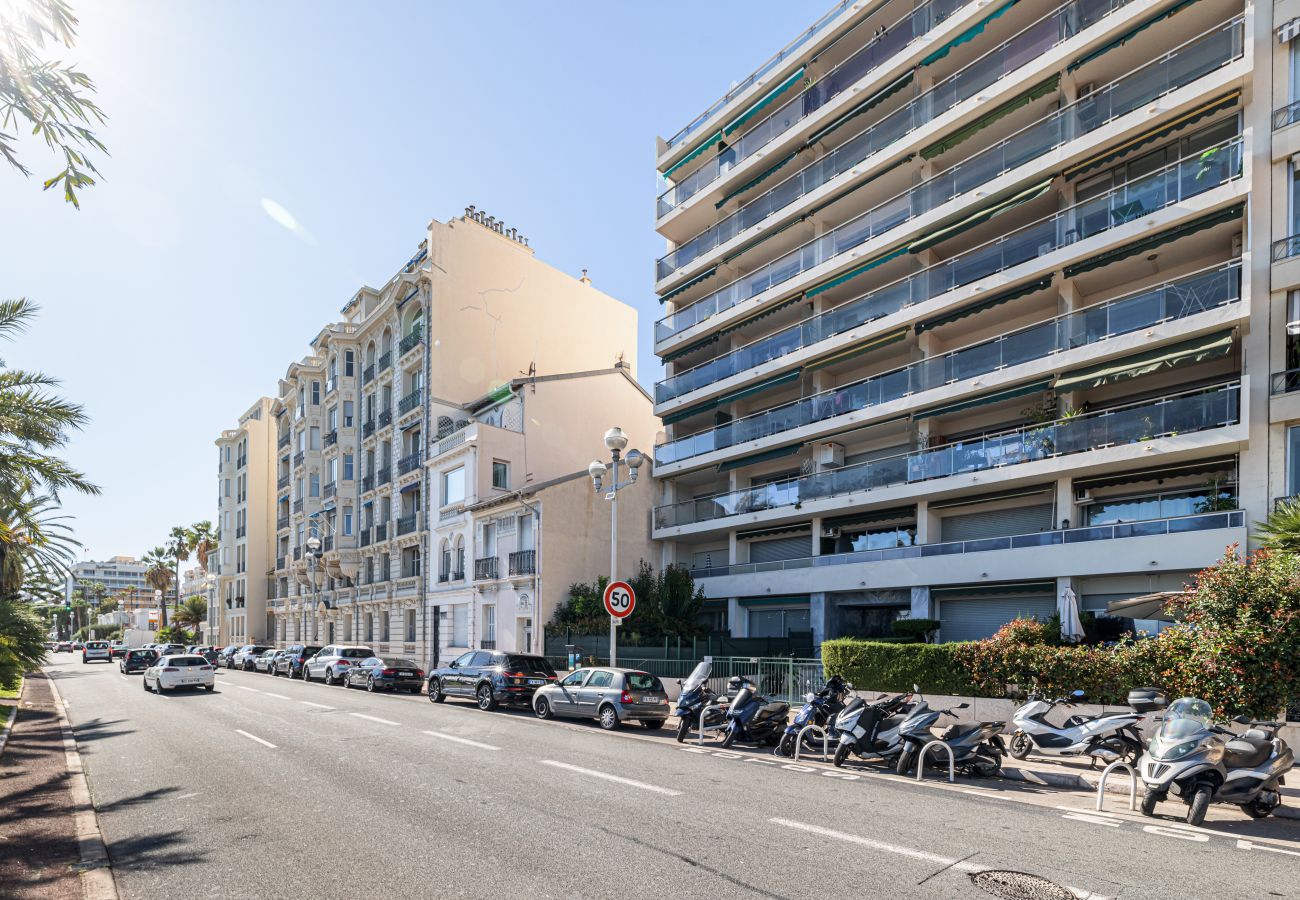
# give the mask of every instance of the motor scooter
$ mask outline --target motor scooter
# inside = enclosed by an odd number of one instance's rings
[[[725,749],[737,740],[774,746],[778,743],[787,725],[790,705],[783,701],[771,701],[757,693],[756,685],[744,676],[735,676],[729,680],[729,692],[733,698],[726,714],[727,724],[721,744]]]
[[[853,686],[834,674],[820,691],[806,693],[804,705],[796,715],[794,720],[785,730],[780,742],[774,750],[775,754],[790,757],[794,756],[799,733],[809,725],[816,725],[826,733],[828,740],[837,740],[836,717],[845,708],[845,701]],[[817,752],[817,741],[810,735],[804,738],[805,750]]]
[[[887,762],[901,751],[902,745],[899,728],[906,719],[911,698],[911,694],[885,695],[870,703],[859,697],[854,697],[835,718],[839,741],[832,763],[841,768],[851,753],[866,761]]]
[[[1142,752],[1143,742],[1136,726],[1144,714],[1136,710],[1092,716],[1072,715],[1060,726],[1054,725],[1045,718],[1056,706],[1071,706],[1085,698],[1085,692],[1076,689],[1069,697],[1050,699],[1035,693],[1013,713],[1014,731],[1007,742],[1010,756],[1022,760],[1032,753],[1047,756],[1089,756],[1092,765],[1099,761],[1107,764],[1120,759],[1135,762]]]
[[[953,766],[965,773],[987,777],[998,774],[1005,747],[999,735],[1006,723],[999,721],[954,723],[936,735],[932,729],[941,716],[955,717],[954,710],[965,709],[970,705],[963,702],[947,710],[932,710],[921,699],[899,728],[903,746],[896,760],[895,771],[900,775],[907,775],[914,761],[923,766],[927,760],[919,757],[924,747],[935,740],[942,741],[951,749]],[[945,754],[935,754],[941,763]]]
[[[676,737],[678,743],[684,742],[691,730],[701,728],[701,713],[703,713],[703,731],[716,730],[726,724],[726,713],[719,703],[722,699],[707,685],[712,663],[711,658],[707,657],[701,661],[684,681],[679,681],[681,689],[675,713],[678,718]]]

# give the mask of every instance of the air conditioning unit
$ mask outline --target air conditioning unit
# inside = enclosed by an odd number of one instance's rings
[[[1082,99],[1096,91],[1096,83],[1092,82],[1088,83],[1079,85],[1077,89],[1077,98]]]
[[[1231,251],[1233,257],[1235,258],[1240,256],[1243,248],[1242,236],[1238,233],[1233,235],[1231,241],[1232,250]]]
[[[844,447],[840,444],[832,442],[824,442],[816,445],[813,457],[819,466],[827,468],[837,468],[844,465]]]
[[[822,535],[825,538],[832,539],[836,539],[840,537],[842,533],[842,529],[840,527],[828,526],[823,528]]]
[[[1090,490],[1086,488],[1075,488],[1075,502],[1082,504],[1091,503],[1093,498],[1092,498]]]

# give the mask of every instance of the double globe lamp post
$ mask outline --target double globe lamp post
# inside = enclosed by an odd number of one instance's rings
[[[635,483],[641,466],[645,461],[644,455],[636,448],[622,454],[628,443],[628,438],[621,428],[615,426],[605,433],[604,442],[612,457],[608,465],[599,459],[593,460],[588,469],[595,491],[600,493],[605,476],[609,475],[609,491],[604,497],[611,503],[610,572],[610,583],[617,581],[618,549],[617,495],[619,490]],[[616,666],[616,628],[619,620],[610,616],[610,667]],[[625,464],[630,472],[626,482],[619,482],[619,467]]]

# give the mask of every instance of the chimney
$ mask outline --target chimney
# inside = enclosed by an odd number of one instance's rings
[[[589,271],[585,268],[583,268],[581,278],[579,279],[582,284],[587,285],[591,285],[592,282],[587,273]]]

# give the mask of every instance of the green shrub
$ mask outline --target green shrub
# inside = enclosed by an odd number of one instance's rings
[[[927,642],[932,634],[940,627],[940,621],[931,619],[909,619],[896,619],[892,625],[892,633],[895,638],[905,639],[917,642]]]
[[[974,686],[958,659],[958,649],[966,645],[957,643],[943,644],[890,643],[847,638],[823,641],[822,656],[826,677],[838,674],[859,688],[869,690],[904,692],[916,684],[925,692],[965,696],[974,692]]]

